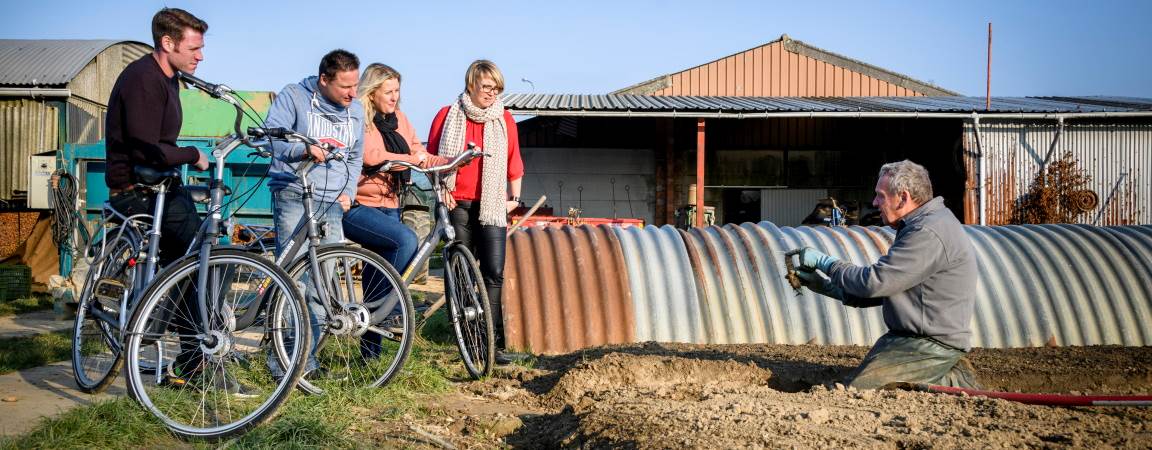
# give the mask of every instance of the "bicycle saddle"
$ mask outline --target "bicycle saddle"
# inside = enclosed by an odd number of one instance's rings
[[[179,180],[181,173],[178,169],[171,169],[163,171],[158,170],[145,166],[134,166],[134,173],[137,184],[154,186],[170,180]]]

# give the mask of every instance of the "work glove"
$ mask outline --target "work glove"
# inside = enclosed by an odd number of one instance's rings
[[[818,269],[828,275],[834,263],[840,260],[835,257],[827,255],[811,247],[805,247],[801,250],[799,272],[811,272]]]
[[[801,279],[801,284],[811,290],[812,292],[839,300],[843,300],[844,296],[842,288],[836,285],[832,280],[823,278],[822,276],[814,271],[796,271],[797,277]]]

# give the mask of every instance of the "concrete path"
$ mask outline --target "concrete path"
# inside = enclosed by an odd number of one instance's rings
[[[53,417],[78,405],[87,405],[99,400],[127,394],[122,376],[103,393],[98,395],[86,394],[77,389],[72,373],[70,361],[63,361],[41,367],[33,368],[0,376],[0,435],[17,435],[27,433],[46,417]]]
[[[69,329],[74,325],[74,320],[55,320],[55,313],[51,310],[43,310],[17,315],[0,317],[0,338],[6,338],[30,336]]]

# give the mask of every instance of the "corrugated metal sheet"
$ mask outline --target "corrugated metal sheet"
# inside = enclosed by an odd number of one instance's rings
[[[107,48],[118,43],[127,43],[146,46],[145,44],[133,41],[109,40],[34,40],[0,39],[0,85],[37,86],[63,85],[69,82],[99,54]]]
[[[0,40],[0,86],[66,87],[72,95],[66,101],[66,129],[63,136],[67,143],[86,144],[100,142],[104,137],[104,120],[108,98],[117,77],[126,65],[151,51],[151,47],[139,42],[110,40]],[[4,130],[0,151],[6,156],[0,164],[0,199],[12,199],[14,190],[28,190],[28,161],[32,154],[61,148],[59,116],[55,104],[38,99],[1,100],[0,130]]]
[[[990,109],[985,110],[985,99],[981,97],[811,97],[797,98],[775,97],[669,96],[657,97],[638,95],[567,95],[545,94],[505,94],[503,100],[506,108],[515,114],[530,114],[542,111],[686,112],[768,113],[775,112],[819,112],[842,113],[885,112],[928,113],[933,112],[956,113],[1066,113],[1152,111],[1152,99],[1136,98],[1124,98],[1120,101],[1113,97],[993,97]]]
[[[32,154],[50,150],[59,149],[59,121],[58,108],[47,102],[28,99],[0,99],[0,140],[0,182],[0,199],[12,199],[16,190],[24,191],[28,189],[28,165]]]
[[[620,239],[635,315],[635,341],[707,343],[802,343],[870,345],[886,331],[880,308],[854,309],[804,290],[798,293],[785,283],[783,256],[787,250],[809,246],[858,265],[872,264],[886,252],[895,236],[890,228],[866,227],[779,227],[767,222],[690,230],[677,237],[671,226],[612,230]],[[1152,226],[1098,227],[1079,225],[1034,225],[1030,226],[964,227],[977,250],[980,279],[975,287],[978,299],[972,325],[974,346],[992,348],[1039,346],[1053,341],[1059,345],[1152,345],[1152,278]],[[575,316],[541,318],[541,323],[565,323],[567,328],[584,326]],[[536,276],[579,277],[570,270],[561,274],[540,273]],[[550,348],[551,352],[575,350],[580,347]],[[520,302],[543,301],[524,295]],[[550,314],[571,314],[555,308]],[[566,329],[565,334],[580,334]]]
[[[79,97],[91,103],[106,106],[117,78],[128,64],[152,52],[152,47],[136,42],[122,42],[110,46],[99,53],[89,62],[68,82],[67,87],[72,93],[73,97]]]
[[[785,35],[775,41],[682,71],[666,75],[614,92],[616,94],[718,96],[878,96],[956,95],[956,93],[912,78],[794,40]]]
[[[761,193],[760,208],[761,219],[768,222],[790,226],[798,226],[808,215],[820,199],[828,198],[828,192],[824,189],[762,189]]]
[[[77,98],[70,98],[67,104],[67,117],[68,131],[67,138],[69,143],[78,144],[90,144],[102,141],[105,136],[105,118],[107,111],[107,106],[90,102]]]
[[[1112,227],[1094,227],[1082,225],[1028,225],[1030,226],[965,227],[976,248],[980,265],[980,279],[973,328],[973,346],[1000,348],[1044,345],[1051,338],[1059,345],[1114,345],[1143,346],[1152,345],[1152,277],[1152,226]]]
[[[1079,222],[1102,226],[1152,223],[1152,125],[1140,124],[1078,125],[1067,124],[1049,161],[1057,160],[1066,152],[1071,152],[1079,168],[1092,177],[1088,188],[1096,192],[1100,199],[1098,208],[1081,216]],[[981,136],[988,174],[986,178],[988,199],[986,203],[987,224],[1005,224],[1011,221],[1014,207],[1024,194],[1050,151],[1057,129],[1055,123],[1050,121],[1041,123],[1003,122],[981,122]],[[969,180],[968,203],[971,211],[978,211],[978,186],[979,160],[975,157],[976,139],[971,123],[965,123],[965,156]]]
[[[798,293],[786,284],[782,284],[786,272],[783,260],[784,253],[793,249],[811,246],[853,264],[864,265],[873,263],[886,253],[894,238],[894,233],[890,228],[870,227],[778,227],[766,221],[756,225],[745,224],[749,227],[764,228],[766,233],[776,237],[776,246],[772,250],[778,261],[774,266],[778,271],[772,274],[777,302],[796,302],[793,309],[786,310],[796,315],[779,319],[776,322],[796,327],[790,341],[780,343],[799,344],[802,338],[811,343],[843,345],[870,345],[887,331],[879,308],[861,309],[847,308],[836,302],[805,289]]]
[[[619,228],[613,229],[621,244],[632,298],[635,317],[635,337],[637,341],[682,342],[700,342],[704,337],[701,309],[697,299],[697,284],[691,275],[691,265],[685,247],[677,229],[669,225],[659,227],[654,226]]]
[[[538,353],[561,353],[576,348],[634,341],[634,315],[621,247],[614,233],[607,227],[580,226],[576,227],[523,229],[512,234],[509,240],[502,297],[506,343],[510,348],[523,349]]]

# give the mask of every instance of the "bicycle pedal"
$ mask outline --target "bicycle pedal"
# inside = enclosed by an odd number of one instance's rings
[[[93,294],[97,299],[116,303],[122,300],[127,289],[126,285],[118,280],[110,278],[102,278],[97,281]]]

